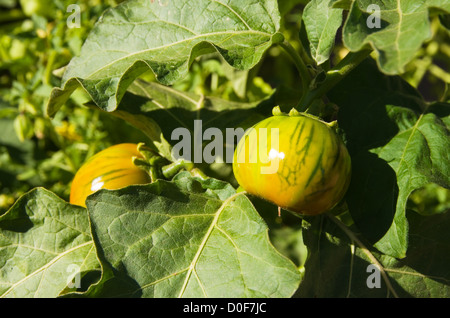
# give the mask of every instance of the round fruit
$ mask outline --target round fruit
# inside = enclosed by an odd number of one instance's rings
[[[134,164],[132,160],[133,157],[144,158],[141,153],[137,150],[137,144],[125,143],[112,146],[99,152],[90,158],[77,172],[72,183],[70,197],[70,203],[72,204],[86,207],[85,203],[86,197],[100,189],[106,189],[113,190],[136,184],[145,184],[151,182],[149,174],[145,171]]]
[[[234,154],[233,169],[236,178],[241,187],[249,193],[267,200],[284,209],[307,215],[315,215],[328,211],[342,199],[348,187],[351,173],[351,161],[347,149],[331,125],[312,116],[296,112],[291,115],[279,114],[263,120],[247,131],[239,142]]]

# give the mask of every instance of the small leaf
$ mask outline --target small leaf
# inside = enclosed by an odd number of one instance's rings
[[[342,22],[342,9],[333,7],[332,8],[333,0],[321,1],[317,0],[313,0],[307,4],[304,10],[302,17],[304,21],[307,34],[310,44],[310,52],[312,57],[317,63],[319,65],[323,63],[329,59],[336,37],[336,33]]]
[[[98,106],[107,111],[114,111],[129,85],[140,75],[149,69],[153,71],[160,82],[164,84],[172,84],[186,75],[193,60],[201,55],[218,51],[230,65],[240,70],[249,69],[258,63],[264,53],[272,44],[282,40],[283,36],[278,32],[280,21],[277,2],[273,0],[220,1],[198,0],[169,1],[164,5],[146,0],[130,0],[122,3],[116,7],[106,11],[89,35],[82,48],[80,56],[73,58],[65,71],[62,83],[62,89],[54,88],[46,112],[52,116],[77,87],[81,86],[87,91]]]
[[[309,0],[278,0],[278,4],[281,15],[283,16],[291,11],[295,6],[299,5],[303,5],[307,4]]]
[[[346,10],[350,10],[353,0],[335,0],[332,5],[333,8],[340,8]]]
[[[94,245],[90,233],[89,222],[86,209],[70,205],[49,191],[41,188],[36,188],[21,197],[8,212],[0,217],[0,296],[17,298],[40,297],[51,298],[56,297],[70,285],[74,275],[100,269]],[[72,283],[76,283],[76,279]]]
[[[146,186],[134,186],[116,191],[105,191],[101,190],[88,198],[87,204],[97,247],[104,256],[104,263],[109,264],[115,269],[117,279],[129,282],[120,291],[120,297],[290,297],[298,287],[300,276],[295,266],[286,258],[277,252],[268,239],[268,228],[244,193],[236,194],[233,188],[223,181],[211,179],[203,180],[190,177],[187,173],[175,177],[175,182],[158,181]],[[113,290],[105,290],[108,296],[116,296]]]
[[[17,135],[20,141],[24,141],[30,139],[33,135],[34,131],[33,130],[32,123],[29,117],[25,114],[18,114],[14,121],[14,128]]]

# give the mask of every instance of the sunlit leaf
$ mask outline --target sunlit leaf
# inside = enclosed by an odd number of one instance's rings
[[[80,55],[71,60],[63,77],[62,89],[54,89],[46,111],[52,116],[80,84],[90,95],[96,104],[104,110],[111,111],[115,109],[122,98],[128,86],[140,75],[149,69],[153,71],[159,81],[164,84],[171,84],[186,75],[193,60],[201,55],[218,51],[228,63],[238,69],[250,69],[258,63],[267,49],[274,43],[282,40],[283,36],[278,31],[280,18],[276,0],[216,1],[203,0],[183,1],[169,1],[165,4],[143,0],[131,0],[123,3],[105,12],[96,25],[85,42]]]
[[[129,281],[121,290],[105,290],[108,296],[137,297],[290,297],[299,285],[300,275],[293,263],[277,252],[268,239],[268,228],[244,193],[237,193],[226,183],[212,179],[203,180],[190,177],[187,172],[177,175],[173,183],[158,181],[148,186],[131,187],[116,191],[99,191],[88,199],[87,204],[97,247],[104,256],[104,262],[111,265],[117,272],[116,276],[123,281]]]
[[[399,74],[403,72],[405,65],[413,59],[416,53],[423,43],[432,36],[429,15],[430,8],[438,8],[450,13],[450,5],[448,1],[444,0],[423,1],[407,0],[390,0],[386,1],[362,0],[357,0],[352,2],[351,8],[343,29],[343,40],[346,47],[352,51],[358,51],[367,45],[371,46],[377,53],[377,61],[380,68],[385,74]]]
[[[65,289],[76,282],[74,277],[78,274],[80,281],[82,273],[100,269],[95,249],[90,232],[89,222],[86,209],[70,205],[49,191],[41,188],[36,188],[20,198],[9,211],[0,217],[0,296],[17,298],[40,297],[56,297]]]

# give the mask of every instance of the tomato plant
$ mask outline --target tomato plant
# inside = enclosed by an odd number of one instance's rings
[[[449,27],[450,6],[447,1],[226,0],[125,0],[64,0],[46,1],[0,0],[0,274],[0,297],[105,297],[186,298],[207,297],[235,298],[366,297],[449,297],[450,162]],[[196,311],[189,305],[184,311]]]

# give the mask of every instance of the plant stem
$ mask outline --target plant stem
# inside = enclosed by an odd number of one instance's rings
[[[50,84],[51,82],[51,78],[54,64],[57,57],[57,53],[55,50],[51,50],[48,57],[47,63],[45,69],[44,78],[43,80],[44,84]]]
[[[306,94],[304,94],[296,108],[300,111],[305,111],[312,103],[316,99],[320,98],[324,95],[345,77],[370,54],[371,50],[363,50],[358,52],[353,53],[353,52],[348,53],[334,68],[327,72],[325,80],[321,83],[315,88],[311,90]]]
[[[307,94],[309,86],[310,83],[312,79],[307,67],[303,60],[298,53],[286,39],[282,42],[278,44],[288,53],[298,70],[301,78],[302,90],[302,95],[303,97]]]
[[[389,278],[386,273],[383,267],[377,259],[370,251],[354,233],[341,221],[335,216],[329,212],[325,214],[349,237],[351,241],[356,243],[363,253],[369,258],[371,262],[377,266],[384,280],[389,291],[393,294],[395,298],[399,298],[397,294],[390,282]],[[293,215],[303,220],[302,216],[294,212],[288,211]],[[354,244],[351,245],[352,251],[352,256],[354,249]]]
[[[330,213],[327,213],[327,216],[354,242],[355,242],[362,251],[369,258],[371,262],[377,266],[385,282],[388,289],[395,296],[393,297],[399,298],[392,286],[383,266],[379,262],[376,258],[350,229],[336,217]]]

